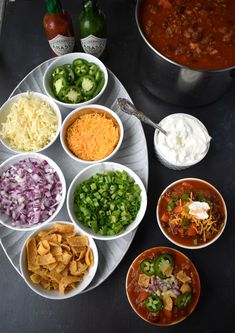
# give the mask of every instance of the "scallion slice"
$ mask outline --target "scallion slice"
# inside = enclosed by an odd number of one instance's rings
[[[123,231],[130,223],[134,221],[140,208],[141,202],[141,189],[127,173],[126,171],[107,171],[102,174],[98,173],[81,183],[76,189],[74,195],[74,211],[76,218],[87,227],[91,228],[94,232],[103,235],[115,235]]]

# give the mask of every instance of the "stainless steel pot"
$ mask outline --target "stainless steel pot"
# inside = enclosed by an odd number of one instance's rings
[[[227,68],[222,70],[197,70],[186,67],[176,63],[170,60],[157,51],[153,47],[147,40],[141,30],[139,22],[140,5],[143,0],[137,0],[135,15],[138,28],[143,41],[139,55],[140,55],[139,64],[140,62],[140,76],[142,84],[150,93],[163,100],[173,104],[192,107],[211,103],[221,97],[234,82],[235,72],[235,66],[231,68]]]

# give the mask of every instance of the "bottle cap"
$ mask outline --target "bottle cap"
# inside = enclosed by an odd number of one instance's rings
[[[93,8],[91,7],[96,7],[96,2],[98,1],[94,0],[83,0],[83,4],[86,9],[86,7],[91,8],[89,7]]]
[[[60,14],[62,11],[62,6],[60,0],[46,0],[47,7],[48,13],[53,14]]]

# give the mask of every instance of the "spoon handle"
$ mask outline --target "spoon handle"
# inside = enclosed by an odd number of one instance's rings
[[[130,115],[134,115],[136,117],[141,121],[151,126],[160,131],[165,135],[167,135],[167,132],[161,128],[158,124],[155,123],[150,119],[142,112],[136,109],[136,107],[128,100],[124,98],[118,98],[117,101],[117,103],[120,109],[124,112]]]

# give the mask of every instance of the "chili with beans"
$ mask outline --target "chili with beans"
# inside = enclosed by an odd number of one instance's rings
[[[193,263],[182,253],[174,249],[165,247],[155,247],[142,252],[133,262],[128,272],[126,282],[126,289],[129,302],[138,315],[150,323],[161,326],[170,325],[181,321],[189,315],[194,309],[199,299],[201,289],[199,276]]]
[[[185,246],[196,246],[205,244],[209,242],[220,234],[224,228],[226,216],[225,213],[225,207],[221,195],[212,187],[207,183],[197,180],[190,179],[179,181],[168,188],[160,197],[158,211],[158,216],[161,225],[166,234],[174,241],[179,244]],[[206,216],[202,216],[198,215],[200,211],[204,211],[200,204],[207,206],[206,212],[207,212]],[[191,205],[196,203],[197,207],[196,211],[191,210]]]
[[[141,3],[139,20],[141,28],[146,38],[153,47],[169,59],[175,62],[191,68],[202,69],[221,69],[235,66],[235,0],[145,0]]]

